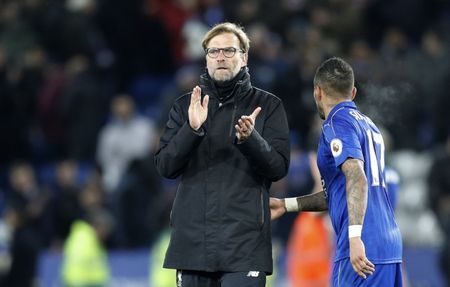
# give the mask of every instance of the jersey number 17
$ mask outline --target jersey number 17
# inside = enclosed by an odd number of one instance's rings
[[[367,133],[369,150],[370,164],[371,173],[372,181],[371,186],[380,186],[380,184],[385,187],[384,176],[381,177],[381,183],[380,180],[380,175],[383,175],[385,166],[384,155],[385,148],[383,139],[381,134],[369,129],[365,132]]]

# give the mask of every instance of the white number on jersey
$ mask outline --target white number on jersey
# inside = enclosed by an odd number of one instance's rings
[[[375,132],[371,130],[366,131],[368,138],[369,154],[370,160],[370,164],[372,179],[372,186],[380,186],[380,175],[384,174],[385,163],[384,158],[384,152],[385,148],[383,139],[381,134]],[[384,178],[381,183],[382,186],[385,186]]]

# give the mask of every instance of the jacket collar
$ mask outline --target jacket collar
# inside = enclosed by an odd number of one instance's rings
[[[235,97],[235,96],[239,98],[245,95],[252,88],[250,79],[250,75],[248,71],[248,67],[242,68],[245,69],[243,78],[241,80],[237,81],[235,87],[233,91],[233,96],[229,98]],[[206,70],[200,77],[200,85],[203,94],[206,94],[213,97],[218,98],[218,91],[213,81]]]
[[[325,119],[324,123],[329,121],[337,111],[343,108],[357,109],[356,108],[356,104],[352,101],[344,101],[339,103],[333,107],[328,115],[329,116]]]

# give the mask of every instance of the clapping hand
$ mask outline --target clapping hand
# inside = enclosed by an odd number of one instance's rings
[[[242,142],[249,138],[254,129],[256,118],[262,109],[258,106],[253,112],[252,114],[248,116],[244,115],[238,120],[238,124],[235,125],[236,133],[236,138],[237,136],[239,142]]]
[[[193,90],[191,95],[191,99],[188,111],[189,121],[190,126],[194,130],[199,130],[202,125],[206,120],[208,114],[208,110],[209,96],[205,95],[201,103],[201,88],[197,85]]]

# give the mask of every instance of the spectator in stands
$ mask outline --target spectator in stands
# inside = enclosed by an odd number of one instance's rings
[[[113,227],[113,220],[111,216],[107,211],[100,209],[94,209],[87,212],[84,218],[76,221],[72,225],[71,230],[64,246],[64,258],[63,265],[61,270],[64,286],[71,287],[106,287],[109,281],[110,275],[106,252],[103,243],[107,238],[111,232]]]
[[[161,231],[168,223],[167,216],[170,210],[170,206],[163,189],[161,177],[159,176],[153,163],[154,157],[152,153],[141,159],[136,159],[131,161],[124,175],[121,183],[117,189],[118,198],[117,235],[119,240],[118,244],[122,247],[129,248],[146,248],[150,247]]]
[[[66,62],[65,73],[67,77],[63,94],[61,97],[60,108],[64,114],[66,138],[67,142],[68,156],[77,160],[87,160],[92,161],[95,156],[95,147],[98,134],[107,115],[108,109],[109,95],[104,92],[104,86],[91,61],[86,57],[82,55],[75,55]]]
[[[29,206],[24,198],[16,197],[9,200],[5,209],[4,216],[4,220],[11,231],[12,237],[9,246],[9,251],[11,262],[7,272],[0,279],[0,286],[5,286],[30,287],[35,286],[38,258],[39,252],[42,247],[39,233],[36,229],[30,216],[26,211]]]
[[[102,128],[99,137],[97,149],[97,159],[102,171],[103,183],[107,193],[113,193],[118,186],[130,162],[136,159],[142,159],[150,153],[150,148],[155,139],[155,127],[153,122],[147,118],[140,116],[136,114],[133,99],[128,95],[124,94],[120,94],[113,99],[111,105],[111,114],[112,118],[110,122]]]
[[[56,182],[54,186],[52,186],[52,204],[53,216],[52,218],[54,233],[53,243],[57,245],[61,246],[69,233],[70,227],[75,220],[80,218],[82,213],[78,199],[80,191],[80,187],[77,181],[78,166],[76,162],[71,160],[66,160],[59,162],[56,168]]]
[[[437,217],[444,234],[444,244],[441,253],[441,257],[440,259],[442,271],[444,274],[447,281],[447,287],[450,282],[450,131],[446,142],[442,149],[439,149],[435,157],[430,170],[428,178],[429,196],[429,201],[431,209],[434,211]]]
[[[9,182],[10,188],[7,192],[6,197],[6,202],[20,202],[24,209],[21,211],[27,220],[27,224],[34,228],[38,235],[34,241],[39,242],[42,244],[47,244],[50,236],[50,222],[49,218],[50,214],[48,208],[49,196],[47,191],[41,188],[37,180],[33,167],[28,162],[16,162],[11,166],[9,176]]]
[[[40,187],[37,181],[34,169],[28,162],[16,162],[10,167],[9,180],[10,189],[6,193],[6,206],[4,215],[5,221],[12,231],[12,239],[10,245],[10,252],[12,261],[10,269],[5,278],[5,282],[0,286],[24,286],[29,287],[33,286],[38,259],[39,252],[45,245],[50,236],[48,212],[47,208],[48,204],[48,195]]]

